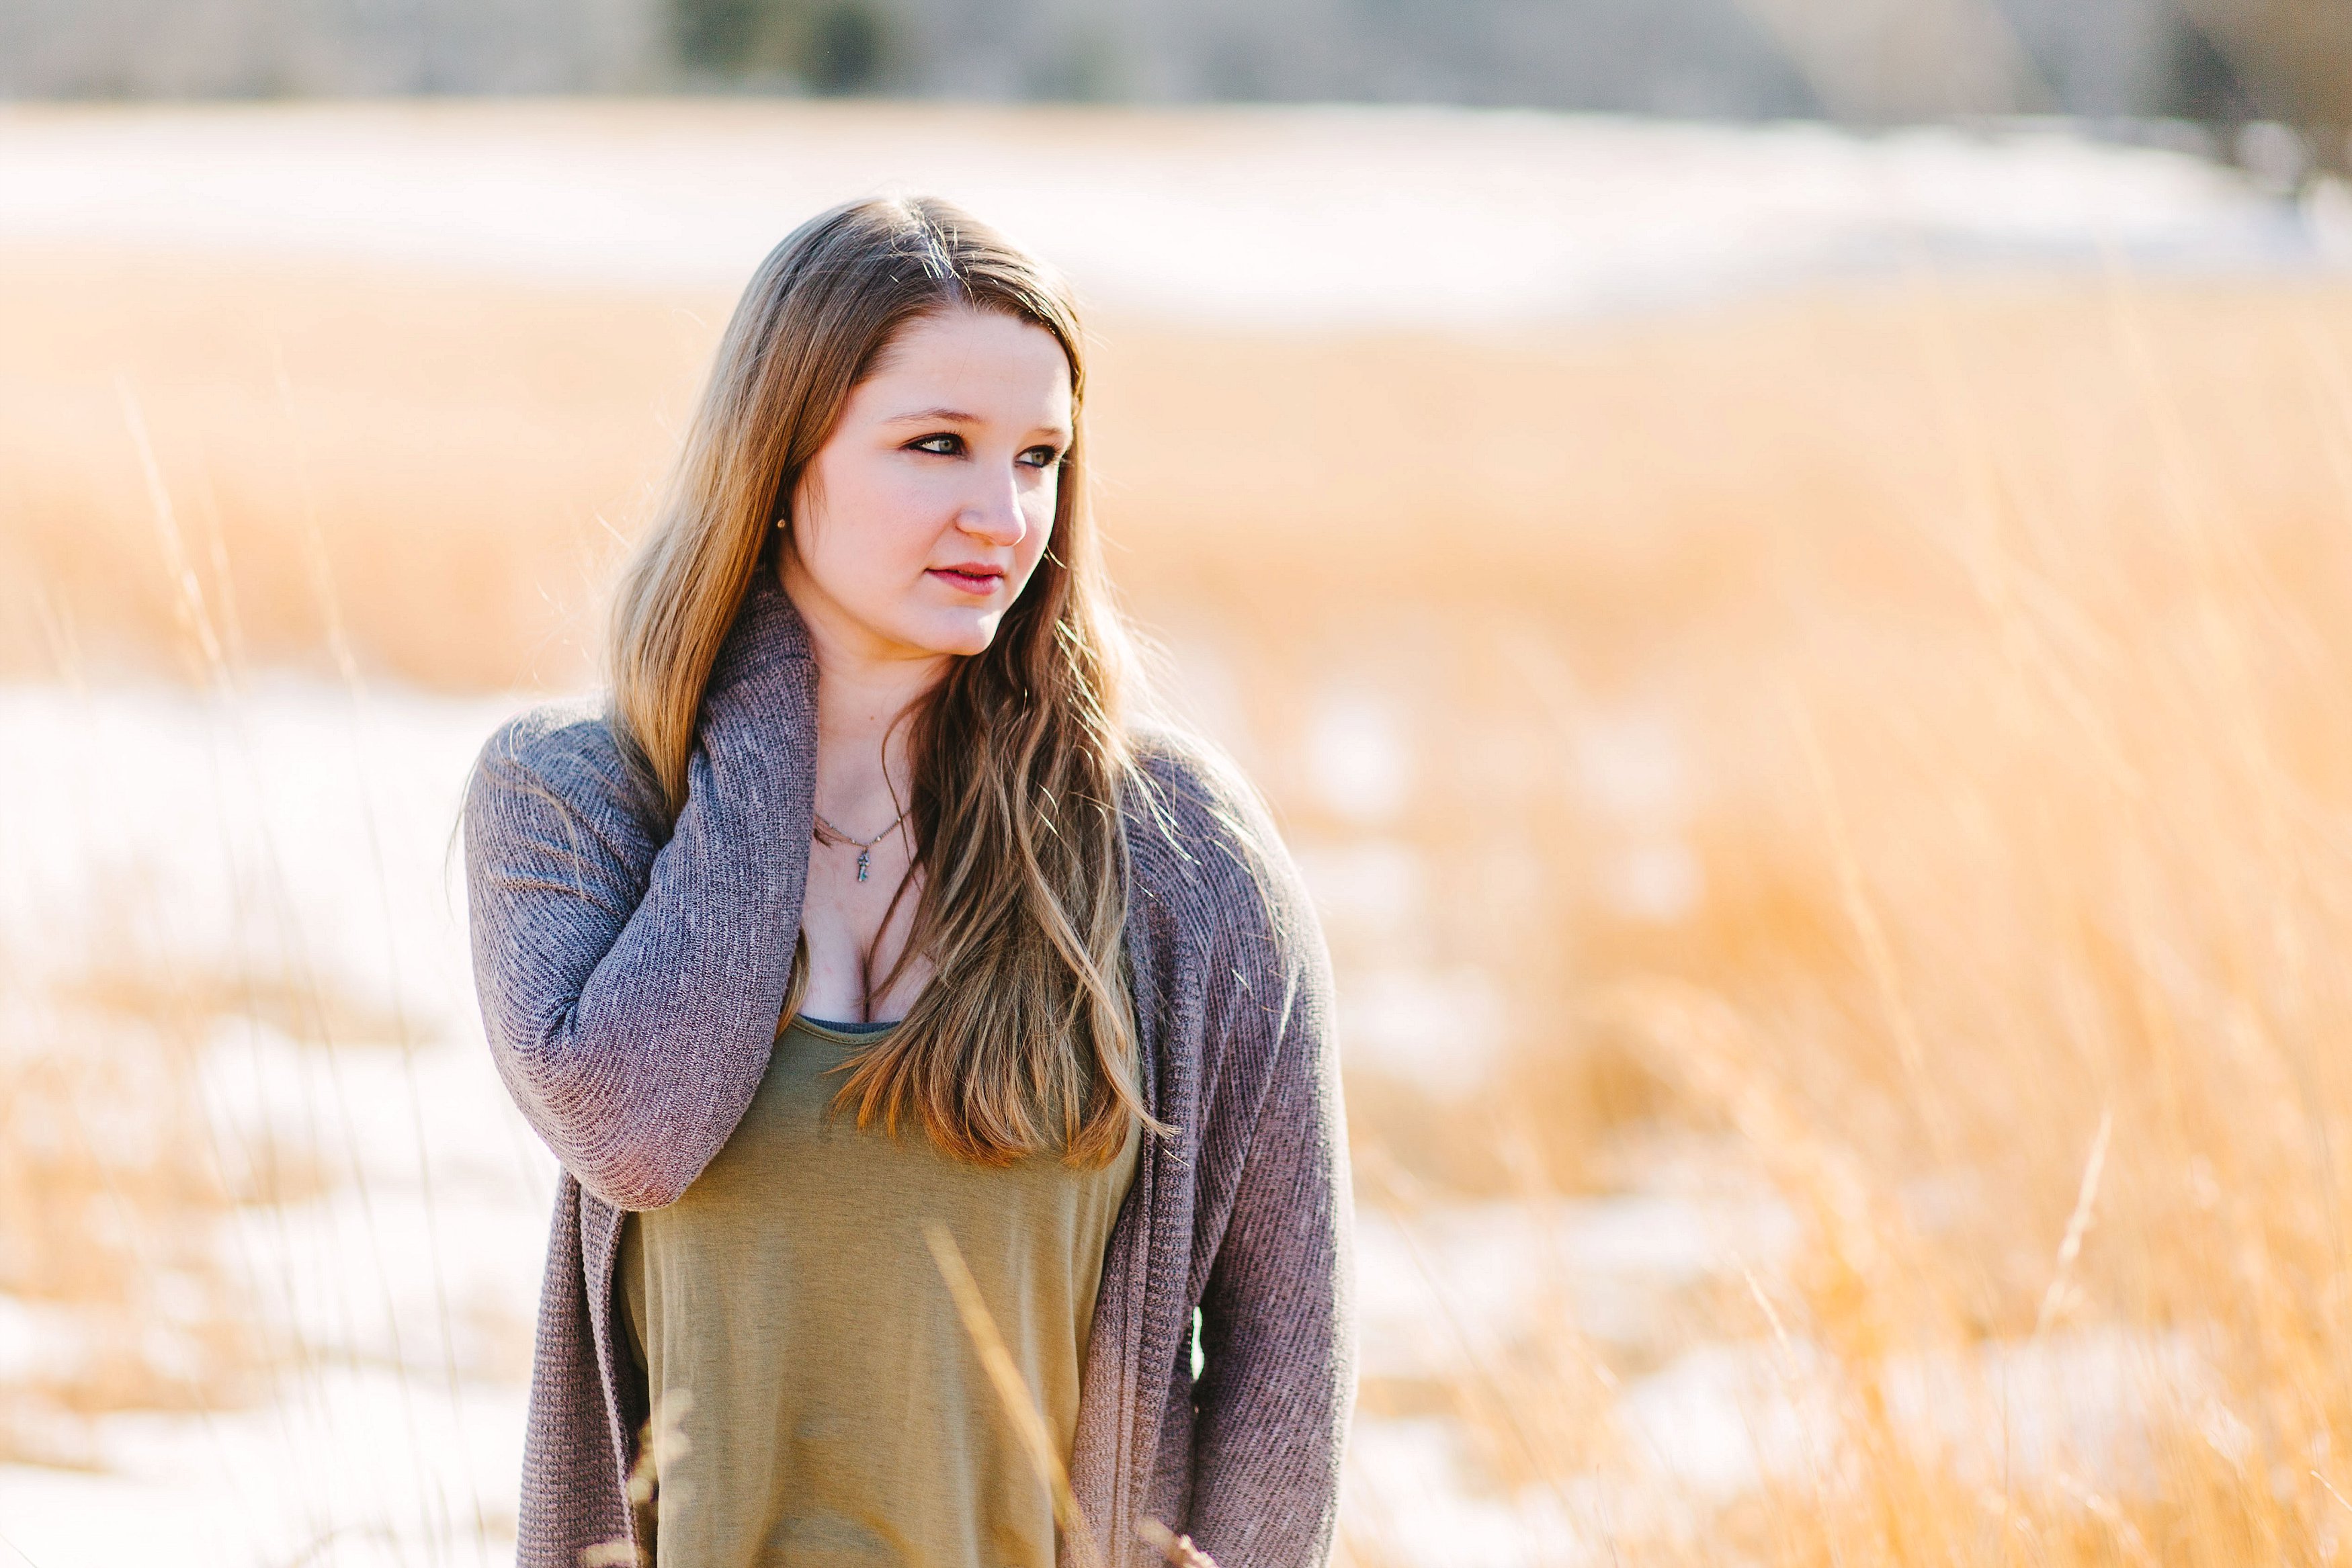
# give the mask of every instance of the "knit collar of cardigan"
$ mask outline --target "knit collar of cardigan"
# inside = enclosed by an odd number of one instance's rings
[[[794,666],[814,662],[814,646],[805,622],[782,588],[771,554],[762,551],[713,667],[710,685],[721,690],[747,681],[755,684],[799,675]]]

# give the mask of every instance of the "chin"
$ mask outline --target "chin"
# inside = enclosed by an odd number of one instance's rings
[[[931,653],[944,655],[969,656],[984,653],[992,643],[1002,617],[994,613],[944,619],[909,629],[908,642]]]

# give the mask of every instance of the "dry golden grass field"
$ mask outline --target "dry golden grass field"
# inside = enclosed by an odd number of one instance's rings
[[[1549,1498],[1628,1563],[2228,1564],[2342,1562],[2352,1541],[2352,287],[2127,278],[1951,282],[1910,282],[1526,333],[1230,336],[1104,319],[1092,375],[1099,503],[1129,607],[1169,647],[1177,691],[1265,786],[1327,904],[1347,1028],[1371,1037],[1410,1013],[1397,973],[1457,977],[1490,1062],[1471,1093],[1436,1092],[1389,1047],[1349,1057],[1360,1201],[1399,1225],[1466,1203],[1526,1208],[1623,1190],[1681,1160],[1702,1186],[1764,1195],[1794,1220],[1786,1249],[1742,1254],[1648,1301],[1633,1332],[1596,1339],[1565,1309],[1424,1377],[1368,1369],[1366,1420],[1454,1417],[1496,1495]],[[334,674],[338,638],[369,686],[495,691],[584,683],[600,586],[642,509],[729,300],[16,246],[0,263],[0,669],[15,681],[237,683],[278,664]],[[118,1312],[144,1258],[68,1219],[109,1175],[31,1132],[57,1069],[16,1074],[0,1108],[0,1291]],[[1649,1482],[1614,1414],[1619,1389],[1703,1346],[1747,1346],[1769,1371],[1790,1462],[1719,1496]],[[2125,1371],[2074,1401],[2116,1404],[2105,1454],[2042,1433],[2024,1460],[2001,1380],[2112,1353]],[[271,1201],[312,1179],[298,1164],[249,1172],[240,1198],[169,1111],[134,1207]],[[131,1357],[47,1399],[90,1410],[181,1398]],[[319,996],[188,998],[191,976],[122,988],[112,1009],[330,1009]],[[226,1279],[207,1398],[233,1404],[272,1347],[240,1343]],[[1374,1509],[1350,1516],[1346,1550],[1362,1566],[1410,1561]],[[1598,1527],[1580,1511],[1609,1476],[1629,1478]],[[163,1071],[113,1087],[170,1099]]]

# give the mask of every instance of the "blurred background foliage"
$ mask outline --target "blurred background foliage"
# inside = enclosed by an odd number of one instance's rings
[[[1730,119],[1817,117],[1865,125],[1968,115],[2062,114],[2100,121],[2174,120],[2206,127],[2223,154],[2241,156],[2240,131],[2257,121],[2293,127],[2298,145],[2261,138],[2244,153],[2290,177],[2345,165],[2352,113],[2352,7],[2346,0],[0,0],[0,95],[22,98],[176,98],[707,90],[1013,100],[1428,102]]]

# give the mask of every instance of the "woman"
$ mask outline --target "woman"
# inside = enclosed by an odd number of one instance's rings
[[[995,233],[938,200],[851,203],[803,225],[763,262],[730,320],[668,497],[620,583],[602,704],[541,706],[502,727],[478,758],[465,814],[475,965],[487,1035],[509,1092],[564,1166],[541,1306],[520,1529],[522,1564],[1133,1564],[1180,1531],[1223,1568],[1293,1568],[1328,1559],[1353,1377],[1347,1166],[1322,940],[1265,817],[1202,746],[1129,722],[1122,651],[1085,493],[1082,337],[1065,286]],[[1031,1401],[1031,1438],[991,1381],[974,1335],[1000,1337]],[[1058,1530],[1047,1474],[1066,1468],[1069,1507]],[[961,1317],[949,1270],[974,1285],[980,1313]]]

